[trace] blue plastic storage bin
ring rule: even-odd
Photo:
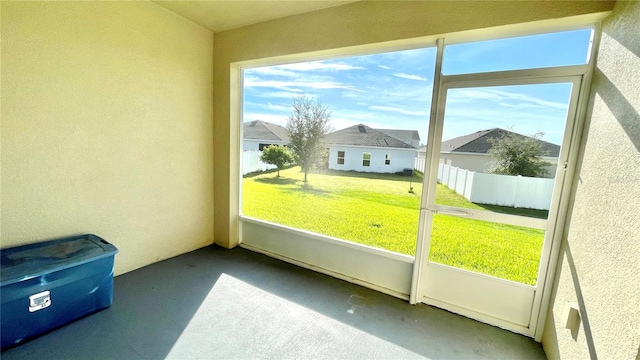
[[[114,257],[118,250],[100,237],[90,234],[15,247],[0,250],[1,266],[0,276],[1,326],[0,336],[2,350],[6,348],[68,323],[85,315],[110,306],[113,300],[113,279]]]

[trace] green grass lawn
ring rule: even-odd
[[[321,174],[311,173],[307,184],[302,183],[303,175],[296,166],[280,172],[281,176],[277,179],[275,173],[259,174],[243,178],[243,196],[242,213],[247,216],[410,255],[415,255],[422,181],[420,174],[410,177],[391,174],[368,174],[353,172],[328,171]],[[431,243],[430,260],[436,262],[528,284],[535,284],[544,231],[442,215],[435,215]],[[436,196],[438,204],[483,210],[486,207],[471,203],[446,187],[438,185]],[[547,217],[544,213],[533,212],[528,216]],[[409,193],[411,177],[414,193]],[[511,208],[498,207],[501,213]]]

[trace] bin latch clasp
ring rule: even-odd
[[[29,312],[33,312],[49,307],[51,303],[50,291],[45,291],[29,296]]]

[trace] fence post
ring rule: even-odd
[[[246,151],[243,151],[241,157],[242,155],[242,175],[245,175],[247,167],[246,166],[246,162],[247,158]]]
[[[464,180],[463,178],[461,193],[458,193],[463,196],[464,196],[465,191],[466,187],[467,178],[468,174],[468,170],[466,169],[464,169]]]
[[[475,172],[469,172],[471,173],[467,175],[471,177],[470,178],[471,183],[470,184],[468,194],[466,190],[466,184],[465,187],[465,194],[466,194],[465,198],[470,201],[472,201],[473,188],[475,179]]]
[[[455,174],[453,181],[453,189],[455,193],[457,181],[459,173],[459,168],[456,167]]]
[[[514,208],[518,208],[519,206],[518,199],[519,197],[518,192],[520,185],[520,184],[522,177],[521,175],[517,175],[516,180],[513,204],[514,202]]]

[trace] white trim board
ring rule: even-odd
[[[320,269],[325,273],[380,291],[399,297],[408,297],[410,290],[413,262],[410,257],[358,244],[326,237],[316,234],[276,226],[245,218],[241,220],[242,245],[277,255],[286,261],[295,260],[298,265]]]
[[[409,300],[409,295],[401,293],[364,281],[339,273],[306,263],[290,258],[247,244],[241,244],[239,246],[248,250],[263,254],[276,259],[311,270],[330,276],[380,292],[404,300]]]

